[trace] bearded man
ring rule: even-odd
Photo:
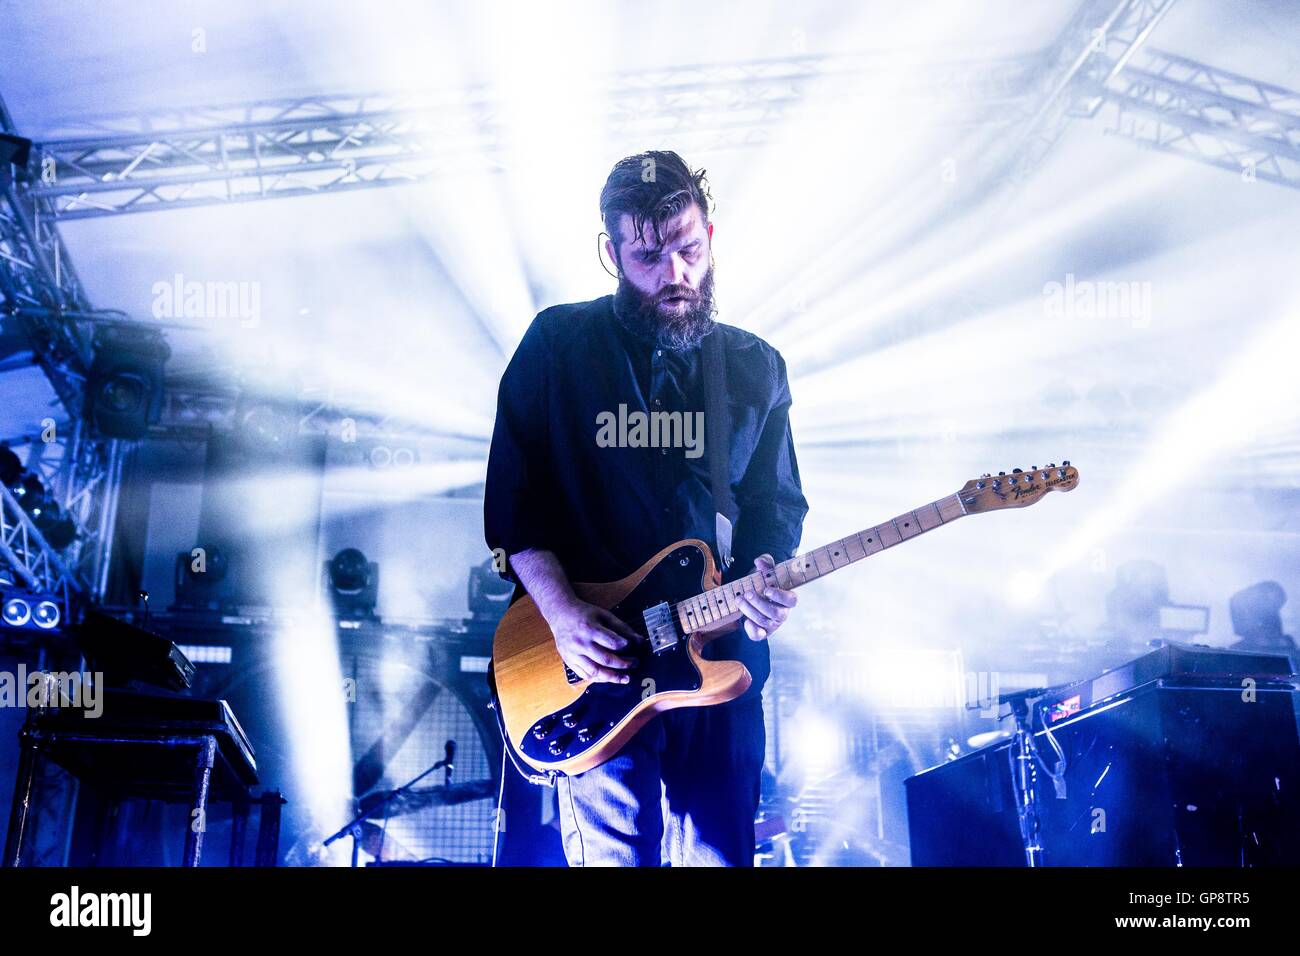
[[[654,151],[624,158],[613,167],[599,198],[607,253],[617,268],[618,288],[611,296],[544,309],[526,331],[501,380],[485,490],[485,535],[489,548],[506,556],[507,574],[531,597],[552,630],[561,658],[579,679],[627,682],[631,659],[621,654],[639,636],[612,613],[578,599],[570,582],[615,580],[632,572],[668,543],[694,537],[733,554],[724,582],[793,556],[806,513],[788,417],[791,400],[784,361],[774,348],[750,332],[716,322],[710,198],[704,170],[694,171],[674,152]],[[771,670],[766,639],[782,625],[795,601],[793,591],[773,588],[740,599],[745,627],[706,645],[705,657],[741,660],[754,678],[747,693],[727,704],[659,713],[606,764],[556,781],[565,855],[570,865],[753,865],[755,815],[765,751],[761,689]],[[703,342],[720,336],[729,426],[724,448],[673,448],[660,443],[598,440],[599,423],[620,410],[697,416],[706,408]],[[733,509],[731,542],[722,542],[709,466],[723,453]]]

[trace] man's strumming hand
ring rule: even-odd
[[[546,621],[551,629],[560,655],[569,668],[582,678],[598,682],[628,683],[630,678],[626,671],[634,665],[632,659],[616,653],[641,639],[636,631],[609,611],[574,597],[551,609]]]

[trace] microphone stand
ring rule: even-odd
[[[450,759],[444,759],[434,764],[400,787],[392,791],[380,802],[363,810],[341,828],[323,841],[322,845],[327,847],[337,840],[345,836],[351,836],[353,840],[351,859],[351,866],[355,868],[358,864],[359,843],[362,833],[362,824],[364,820],[374,815],[376,810],[387,806],[400,795],[404,795],[419,781],[439,769],[446,768],[448,782],[454,765]]]
[[[1041,838],[1040,797],[1038,784],[1036,744],[1033,739],[1031,710],[1028,701],[1047,693],[1044,688],[1033,688],[999,696],[999,703],[1009,704],[1017,726],[1008,752],[1011,762],[1012,785],[1015,793],[1019,825],[1027,866],[1032,868],[1043,866],[1043,850]]]

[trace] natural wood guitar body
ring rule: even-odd
[[[496,631],[493,648],[494,675],[500,711],[510,743],[520,757],[538,770],[575,774],[599,765],[615,753],[656,713],[677,707],[713,705],[737,698],[751,686],[751,674],[741,662],[705,660],[700,653],[706,642],[734,628],[739,616],[684,638],[677,651],[655,654],[645,647],[627,685],[597,684],[584,679],[571,684],[551,632],[530,596],[523,596],[508,609]],[[606,584],[575,583],[574,590],[585,601],[610,610],[644,635],[647,630],[641,612],[663,600],[671,603],[718,584],[718,570],[707,544],[690,538],[668,546],[627,577]],[[546,718],[556,718],[555,732],[565,744],[557,755],[541,749],[533,730]],[[562,718],[585,701],[584,721],[565,728]],[[589,729],[591,740],[579,741],[578,730]],[[664,653],[672,655],[665,667],[659,660]],[[691,689],[692,669],[700,686]]]

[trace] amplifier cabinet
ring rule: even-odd
[[[1037,768],[1044,866],[1272,866],[1300,864],[1300,747],[1292,687],[1260,685],[1250,694],[1238,684],[1182,680],[1155,680],[1050,727],[1067,758],[1063,799],[1041,766]],[[911,777],[905,782],[913,866],[1025,866],[1011,777],[1011,741],[1004,741]],[[1051,766],[1057,757],[1041,728],[1034,735],[1041,757]]]

